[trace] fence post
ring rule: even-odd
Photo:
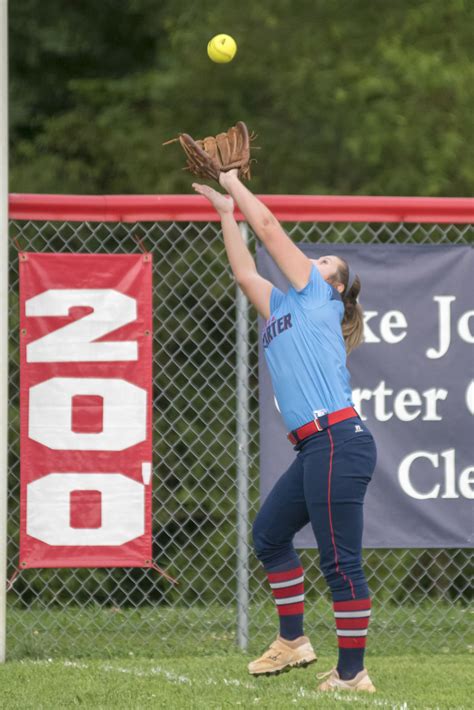
[[[1,326],[0,335],[0,420],[1,424],[0,441],[0,663],[5,662],[6,648],[6,561],[7,549],[8,443],[8,289],[8,255],[9,249],[8,226],[8,56],[7,49],[8,25],[7,0],[0,0],[0,270],[0,322]]]
[[[249,364],[248,329],[248,302],[246,297],[239,287],[236,287],[236,309],[237,395],[237,639],[239,647],[245,651],[248,643],[248,603],[249,599],[248,582],[248,432],[248,422],[249,418],[248,407],[249,394],[248,389]],[[247,245],[248,239],[248,225],[242,221],[239,226],[243,240]]]

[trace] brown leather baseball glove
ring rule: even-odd
[[[254,137],[249,135],[245,122],[239,121],[236,125],[230,128],[225,132],[199,140],[195,140],[189,135],[181,132],[178,137],[164,143],[163,146],[179,140],[186,156],[187,164],[186,169],[201,179],[213,179],[218,181],[220,172],[226,172],[232,169],[238,169],[239,178],[250,179],[250,144]]]

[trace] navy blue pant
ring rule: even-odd
[[[280,478],[264,502],[254,523],[253,534],[255,552],[267,571],[300,562],[293,545],[294,534],[310,521],[318,544],[321,570],[331,590],[333,601],[369,598],[369,593],[362,565],[363,500],[376,464],[376,446],[371,434],[360,418],[356,417],[336,424],[310,437],[294,447],[297,452],[296,458],[289,468]]]

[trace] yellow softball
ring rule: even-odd
[[[233,59],[237,51],[237,45],[234,39],[230,35],[224,34],[217,34],[208,42],[207,51],[208,55],[211,60],[216,63],[228,63]]]

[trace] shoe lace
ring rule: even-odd
[[[274,652],[276,643],[276,641],[274,641],[263,654],[265,657],[269,654],[273,652]]]
[[[317,676],[316,676],[318,680],[322,680],[329,677],[330,676],[336,671],[336,668],[333,668],[328,671],[322,672],[317,674]]]

